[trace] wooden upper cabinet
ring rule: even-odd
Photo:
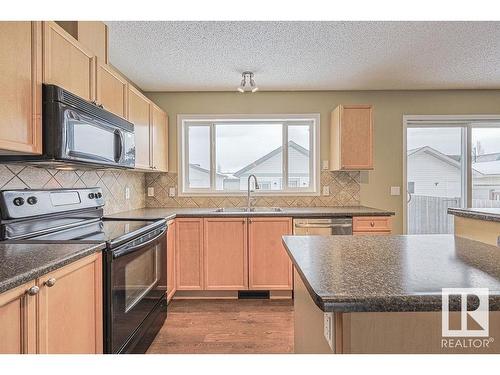
[[[247,248],[247,231],[246,218],[208,218],[204,220],[204,262],[205,290],[241,290],[248,289],[248,271]]]
[[[43,82],[58,85],[75,94],[87,100],[95,100],[95,61],[94,54],[82,45],[61,27],[54,22],[43,22]]]
[[[0,71],[0,99],[1,103],[0,110],[0,154],[22,153],[33,154],[41,154],[42,150],[41,111],[42,49],[42,35],[41,22],[0,22]]]
[[[293,290],[292,271],[292,263],[282,243],[282,236],[292,233],[292,218],[281,217],[283,218],[249,218],[249,290]]]
[[[103,333],[102,286],[102,259],[99,253],[84,258],[48,274],[38,280],[38,284],[40,288],[39,297],[39,353],[61,354],[65,353],[76,354],[83,353],[87,354],[102,353],[103,349]]]
[[[332,113],[331,119],[330,166],[330,170],[368,170],[373,169],[373,106],[369,105],[339,105]]]
[[[175,272],[176,268],[175,264],[176,240],[176,225],[175,220],[168,224],[167,239],[167,302],[171,299],[175,293],[176,289],[176,284],[175,286],[176,274]]]
[[[102,62],[105,64],[109,64],[109,45],[108,28],[103,22],[99,21],[56,21],[57,24],[89,50]]]
[[[176,290],[204,290],[203,275],[203,219],[193,218],[183,218],[181,219],[176,219],[177,234],[176,235]]]
[[[152,163],[153,169],[163,172],[168,172],[168,115],[164,111],[154,104],[151,104],[151,108],[152,112],[151,117],[152,122],[151,131]]]
[[[98,59],[105,64],[109,64],[109,57],[108,28],[102,21],[77,21],[77,40],[81,43],[96,55]]]
[[[36,296],[28,295],[27,291],[31,288],[35,286],[35,282],[31,282],[0,294],[0,330],[1,334],[0,347],[0,354],[31,354],[36,353]]]
[[[128,120],[134,124],[136,153],[135,166],[140,169],[151,169],[150,137],[150,101],[132,85],[128,85]]]
[[[102,104],[105,109],[123,118],[127,118],[127,107],[128,85],[128,81],[108,65],[98,62],[101,60],[97,59],[96,76],[96,99],[97,103]]]

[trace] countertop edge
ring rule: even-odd
[[[488,221],[496,222],[500,222],[500,214],[496,214],[484,212],[476,211],[471,211],[470,209],[466,209],[448,208],[448,214],[461,217],[474,219]]]
[[[336,217],[379,216],[395,216],[395,212],[382,210],[371,207],[364,206],[360,206],[367,210],[367,212],[354,212],[347,210],[344,212],[296,212],[295,209],[301,209],[300,207],[292,208],[288,212],[286,208],[281,212],[207,212],[208,208],[199,208],[200,212],[175,212],[175,208],[162,207],[149,209],[154,210],[159,209],[172,210],[173,212],[167,216],[157,215],[142,215],[134,214],[133,211],[146,210],[149,208],[144,208],[135,210],[119,212],[106,217],[113,219],[161,219],[172,220],[176,218],[214,217],[290,217],[294,218],[321,217]]]
[[[324,312],[352,313],[359,312],[438,312],[442,311],[442,296],[440,293],[432,294],[416,294],[385,296],[369,296],[361,298],[352,298],[344,296],[332,297],[327,297],[317,294],[298,264],[287,244],[283,235],[282,240],[284,247],[307,290],[311,298],[318,307]],[[495,294],[489,296],[489,311],[500,311],[500,291],[495,291]],[[460,299],[449,299],[449,311],[461,311],[461,304]]]
[[[63,267],[87,256],[103,250],[106,246],[105,242],[98,244],[93,244],[76,252],[33,269],[0,282],[0,293],[2,293],[17,287],[21,285],[36,279],[50,272]]]

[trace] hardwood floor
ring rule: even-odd
[[[293,300],[260,300],[174,300],[169,304],[167,320],[148,350],[148,354],[184,353],[189,354],[216,353],[293,353]]]

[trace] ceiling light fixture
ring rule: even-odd
[[[248,92],[252,92],[253,93],[257,91],[258,91],[258,87],[256,85],[254,78],[254,73],[249,71],[246,71],[242,73],[242,79],[240,85],[237,89],[240,93]]]

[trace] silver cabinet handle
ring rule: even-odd
[[[56,279],[54,278],[49,278],[48,280],[44,282],[44,286],[45,285],[48,287],[53,287],[56,283]]]
[[[39,293],[39,289],[40,290],[38,286],[33,286],[27,290],[26,293],[31,296],[33,296]]]

